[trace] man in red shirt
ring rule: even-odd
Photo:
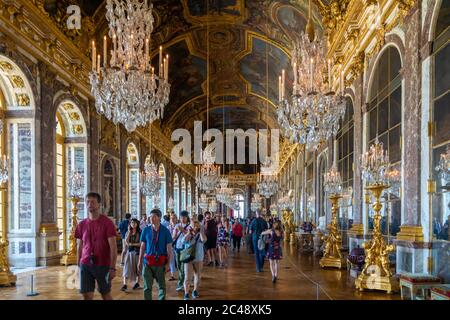
[[[106,216],[100,213],[101,196],[97,193],[91,192],[86,195],[86,205],[89,214],[88,218],[81,221],[77,226],[75,233],[75,237],[78,241],[77,259],[80,272],[80,292],[83,296],[85,300],[92,300],[94,295],[95,285],[97,281],[97,289],[104,300],[112,300],[111,291],[111,281],[115,277],[116,271],[115,267],[117,258],[116,231],[114,223]]]

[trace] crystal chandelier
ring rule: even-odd
[[[261,209],[262,208],[261,201],[262,199],[259,193],[254,193],[252,198],[251,205],[251,211],[255,211],[254,212]]]
[[[215,200],[214,198],[209,201],[208,210],[213,213],[215,213],[217,210],[217,205],[216,198]]]
[[[333,166],[329,171],[324,174],[324,191],[330,195],[340,195],[342,191],[342,181],[340,173],[337,170],[336,166]]]
[[[84,194],[84,177],[82,174],[80,170],[73,170],[70,175],[69,180],[69,194],[70,198],[82,198]]]
[[[159,192],[154,195],[153,196],[153,204],[154,208],[158,208],[159,210],[160,206],[161,198]]]
[[[153,196],[159,194],[161,185],[159,172],[157,167],[153,161],[147,158],[144,166],[144,171],[141,172],[140,177],[141,193],[145,196]]]
[[[196,182],[199,189],[208,192],[215,190],[220,176],[220,167],[214,164],[215,160],[215,156],[214,156],[210,146],[213,145],[208,145],[205,149],[202,154],[202,165],[196,168]]]
[[[435,170],[439,172],[439,174],[440,178],[449,183],[450,179],[450,146],[448,146],[447,145],[446,152],[441,154],[440,156],[440,160],[438,166],[436,166]]]
[[[173,212],[174,212],[174,200],[170,195],[167,205],[168,211]]]
[[[151,64],[150,51],[151,36],[154,21],[152,13],[153,5],[147,1],[133,0],[107,0],[106,9],[106,18],[109,23],[109,36],[112,40],[111,57],[109,67],[107,60],[107,36],[103,40],[103,66],[100,65],[101,56],[96,54],[95,41],[92,42],[92,70],[89,76],[97,111],[115,124],[122,123],[129,132],[133,131],[139,126],[144,126],[163,117],[164,108],[169,101],[170,86],[168,79],[169,57],[162,58],[162,50],[160,46],[159,55],[158,75],[156,75]]]
[[[257,190],[260,195],[266,198],[269,198],[278,191],[278,181],[277,176],[269,162],[270,161],[266,161],[266,163],[261,165],[261,171],[257,178]]]
[[[307,149],[314,150],[323,142],[336,135],[339,129],[339,121],[343,119],[346,109],[346,100],[342,94],[344,85],[342,74],[340,81],[340,95],[332,91],[331,62],[326,63],[326,50],[324,39],[315,37],[310,11],[310,16],[307,28],[307,33],[302,32],[294,44],[294,48],[292,56],[292,64],[294,77],[293,94],[290,99],[285,96],[285,73],[284,69],[279,79],[279,106],[277,110],[278,121],[283,135],[293,143],[298,143],[306,145]],[[323,75],[328,67],[328,88]]]
[[[207,197],[205,193],[202,193],[199,200],[199,207],[203,210],[207,210],[208,206],[208,201]]]
[[[389,159],[387,151],[384,151],[383,147],[383,143],[379,142],[377,137],[375,143],[370,146],[369,151],[364,153],[361,157],[362,175],[368,185],[384,185],[388,184],[388,178],[387,171],[389,167]]]

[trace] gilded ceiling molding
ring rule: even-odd
[[[341,72],[339,65],[343,65],[345,84],[350,86],[356,78],[364,71],[365,60],[370,59],[374,56],[384,47],[387,42],[386,37],[395,27],[402,24],[403,20],[410,12],[413,7],[417,4],[417,0],[403,0],[399,1],[385,0],[347,0],[343,1],[332,0],[329,6],[324,5],[318,0],[315,1],[324,17],[323,23],[328,30],[333,27],[336,32],[327,34],[329,51],[327,57],[334,62],[334,67],[332,71],[335,88]],[[380,26],[376,28],[370,27],[375,24],[374,17],[370,15],[369,7],[378,3],[382,11],[381,16]],[[330,21],[330,16],[333,11],[333,17]]]

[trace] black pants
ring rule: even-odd
[[[234,236],[234,235],[232,236],[233,242],[233,249],[236,249],[237,246],[238,251],[240,250],[241,242],[241,238],[243,237]]]

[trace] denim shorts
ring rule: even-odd
[[[103,295],[108,294],[111,290],[111,283],[109,279],[109,266],[105,266],[85,265],[82,264],[80,267],[80,293],[90,293],[95,291],[95,283],[97,280],[97,289],[99,293]]]

